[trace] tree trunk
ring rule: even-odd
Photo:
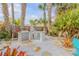
[[[12,23],[15,24],[14,15],[14,5],[15,4],[11,3],[11,6],[12,10],[11,8],[12,14]]]
[[[23,31],[24,26],[24,22],[26,13],[26,3],[22,3],[21,12],[22,10],[21,15],[21,28]]]
[[[5,24],[6,29],[9,30],[10,29],[9,26],[10,24],[9,19],[8,15],[9,17],[8,9],[8,5],[6,3],[2,3],[2,11],[4,16]]]
[[[14,15],[14,5],[15,4],[11,3],[11,7],[12,15],[12,27],[11,25],[12,29],[12,38],[14,38],[14,28],[15,24]]]
[[[44,14],[43,20],[44,18],[44,28],[45,34],[47,32],[46,27],[46,13],[44,8],[43,12],[44,11],[43,15]],[[44,2],[44,7],[46,7],[46,4]]]
[[[48,14],[48,31],[50,34],[51,24],[51,17],[52,5],[53,4],[49,3],[47,4]]]

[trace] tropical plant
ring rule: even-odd
[[[36,25],[36,21],[31,19],[30,22],[30,23],[32,26]]]
[[[70,10],[77,8],[78,8],[78,4],[74,3],[75,4],[71,3],[57,3],[59,4],[55,4],[53,5],[57,7],[57,13],[59,14],[63,14],[67,11],[65,10],[72,9]]]
[[[18,51],[18,48],[20,47],[14,48],[13,49],[8,46],[7,46],[5,47],[4,48],[0,50],[0,56],[28,56],[28,53],[24,51],[20,50],[22,51]],[[3,49],[5,49],[5,52],[2,52]],[[11,50],[12,50],[12,51],[11,52]]]
[[[44,31],[46,31],[46,26],[47,28],[46,23],[46,12],[47,6],[45,2],[44,4],[41,4],[39,5],[39,9],[43,11],[43,19],[44,27]]]
[[[42,18],[38,19],[32,19],[31,18],[30,23],[32,26],[36,26],[39,25],[44,27],[46,25],[43,23],[47,23],[47,20],[43,20]]]
[[[21,22],[20,18],[16,19],[15,18],[14,22],[16,26],[21,26]]]
[[[71,34],[71,30],[74,31],[75,30],[79,30],[79,16],[78,18],[79,14],[79,9],[72,10],[70,9],[65,11],[67,12],[63,14],[65,15],[61,14],[62,15],[58,14],[56,20],[56,21],[54,25],[54,26],[58,28],[58,31],[65,30],[70,32]]]
[[[7,41],[11,39],[11,35],[9,34],[12,34],[8,31],[5,30],[1,31],[0,32],[0,40],[4,40]]]

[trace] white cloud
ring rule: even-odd
[[[33,19],[37,19],[39,18],[35,15],[31,15],[31,17],[29,18]]]

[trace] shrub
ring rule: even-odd
[[[4,40],[3,39],[7,41],[8,40],[11,38],[11,33],[9,31],[3,30],[5,31],[1,31],[0,34],[0,40]]]
[[[77,29],[79,30],[79,9],[75,9],[71,10],[70,9],[66,11],[66,13],[59,15],[61,14],[58,14],[54,25],[52,26],[58,28],[56,29],[55,30],[55,31],[68,30],[70,33],[71,29],[73,32],[76,28]],[[53,33],[54,31],[54,29],[52,29]],[[58,32],[57,31],[57,33],[58,33]]]

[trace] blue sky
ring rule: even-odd
[[[37,19],[41,17],[43,17],[43,11],[38,8],[39,4],[40,3],[29,3],[27,4],[26,15],[25,20],[25,24],[29,24],[29,20],[32,19]],[[14,4],[14,8],[15,18],[16,19],[20,18],[21,14],[21,4]],[[0,3],[0,21],[3,21],[4,17],[3,19],[2,7]],[[11,6],[12,5],[8,4],[9,15],[11,18]],[[54,16],[56,12],[54,11],[56,11],[55,8],[52,8],[52,16]]]

